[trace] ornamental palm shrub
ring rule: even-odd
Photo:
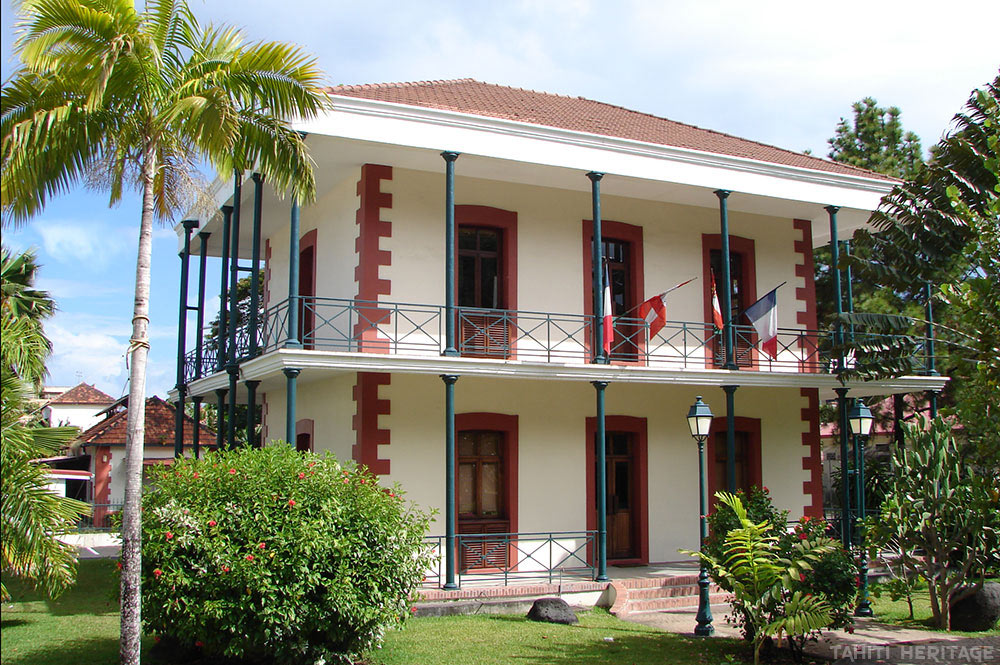
[[[227,656],[253,662],[295,663],[348,660],[379,644],[386,630],[406,618],[408,598],[431,563],[424,539],[430,517],[407,504],[397,488],[382,488],[368,471],[344,467],[332,457],[300,453],[284,444],[211,453],[199,460],[187,459],[151,470],[152,489],[144,496],[142,508],[142,595],[145,630],[182,649],[201,649],[207,657]]]
[[[823,598],[798,587],[804,576],[827,553],[835,549],[834,542],[824,536],[796,539],[786,553],[782,551],[780,531],[776,533],[774,525],[766,520],[755,522],[750,519],[741,499],[736,495],[720,492],[715,495],[724,508],[730,510],[737,520],[738,526],[728,531],[723,540],[721,558],[707,553],[687,552],[700,558],[710,568],[713,579],[721,585],[725,583],[733,595],[732,605],[735,616],[740,618],[745,637],[752,643],[755,663],[759,663],[761,649],[769,638],[787,636],[794,639],[812,634],[831,624],[830,606]]]
[[[785,535],[785,526],[788,521],[788,511],[780,511],[774,505],[767,487],[750,486],[749,490],[738,489],[732,496],[738,498],[746,511],[748,519],[755,523],[766,522],[772,526],[775,533],[781,535],[782,549],[788,549],[792,544],[790,535]],[[702,550],[718,560],[725,559],[725,540],[728,533],[733,529],[741,527],[740,518],[725,504],[719,501],[708,516],[709,535]],[[732,591],[725,578],[713,580],[725,591]]]

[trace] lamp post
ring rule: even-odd
[[[863,520],[865,516],[865,460],[864,449],[865,441],[869,435],[874,419],[870,410],[860,399],[855,399],[848,416],[851,432],[856,438],[858,449],[856,468],[857,480],[857,499],[856,503],[859,516]],[[860,551],[859,574],[861,586],[859,594],[860,599],[855,611],[855,616],[862,617],[874,616],[868,596],[868,562],[863,529],[859,529],[858,543]]]
[[[704,445],[708,437],[713,419],[713,415],[708,405],[702,401],[701,396],[696,396],[696,402],[690,407],[687,417],[690,433],[697,443],[698,447],[699,473],[699,518],[700,522],[699,543],[699,550],[703,549],[707,535],[707,522],[706,518],[707,508]],[[709,636],[714,633],[713,618],[710,607],[709,588],[710,584],[706,565],[702,559],[698,578],[699,594],[699,601],[694,634],[698,636]]]

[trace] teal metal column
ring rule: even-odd
[[[726,395],[726,422],[727,426],[726,435],[726,449],[727,453],[726,472],[727,491],[733,493],[737,491],[735,475],[735,459],[736,455],[735,446],[735,393],[738,387],[737,385],[726,385],[722,387]]]
[[[195,378],[200,379],[203,374],[204,321],[207,257],[208,243],[211,233],[200,232],[198,235],[200,243],[198,300],[196,320],[197,334],[196,357]]]
[[[841,492],[842,500],[841,511],[841,538],[843,546],[850,551],[851,547],[853,519],[851,509],[851,501],[848,441],[850,429],[848,418],[847,395],[849,389],[840,387],[835,389],[837,396],[839,422],[841,466],[842,473]]]
[[[849,314],[854,312],[852,275],[852,270],[849,262],[844,271],[846,310]],[[852,253],[850,240],[843,241],[845,255],[849,257]],[[847,332],[848,338],[852,343],[854,340],[854,325],[850,324]]]
[[[201,419],[201,408],[202,400],[201,396],[195,396],[192,398],[193,406],[193,419],[194,421],[192,443],[192,454],[195,459],[199,459],[200,455],[200,441]]]
[[[247,390],[247,438],[248,446],[252,448],[259,448],[256,438],[256,390],[260,383],[260,380],[249,380],[245,382]]]
[[[223,205],[221,209],[223,216],[221,263],[221,278],[219,323],[216,333],[216,372],[222,372],[227,360],[228,309],[229,259],[231,230],[232,206]],[[220,411],[219,422],[221,422],[222,412]]]
[[[293,447],[296,447],[296,418],[297,390],[297,378],[301,371],[299,368],[285,368],[283,371],[286,377],[286,443]]]
[[[457,251],[456,244],[456,233],[454,213],[454,164],[460,153],[446,151],[441,153],[446,163],[446,204],[445,217],[446,229],[445,286],[446,344],[444,352],[444,356],[458,356],[459,352],[456,345],[456,298],[455,291],[456,285],[455,260]]]
[[[925,311],[925,315],[927,322],[926,332],[927,336],[926,357],[926,375],[931,376],[939,376],[939,372],[936,369],[935,346],[935,335],[933,315],[933,288],[930,281],[925,281],[925,294],[926,300]],[[937,417],[938,413],[938,405],[937,401],[938,395],[936,391],[928,391],[929,414],[932,419]]]
[[[235,428],[240,350],[237,344],[238,313],[239,249],[242,173],[236,170],[234,177],[233,207],[230,243],[231,247],[230,264],[228,355],[226,370],[229,375],[229,385],[226,438],[228,447],[232,449],[236,447]]]
[[[298,320],[299,310],[298,296],[300,248],[300,210],[298,201],[293,192],[290,212],[289,251],[288,303],[287,322],[287,337],[284,344],[284,348],[303,348],[299,338]]]
[[[836,319],[834,325],[834,343],[839,349],[834,371],[839,375],[845,369],[843,347],[844,342],[841,317],[843,313],[843,296],[839,263],[839,247],[837,223],[837,213],[840,207],[831,205],[824,208],[828,212],[831,238],[830,244],[831,256],[831,271],[833,282]]]
[[[734,331],[732,317],[732,290],[731,267],[727,200],[732,191],[720,189],[714,192],[719,199],[720,221],[721,257],[722,265],[722,302],[724,329],[724,368],[728,370],[738,370],[734,357]]]
[[[183,454],[183,432],[185,401],[187,390],[185,379],[186,327],[189,309],[188,302],[189,280],[189,264],[192,232],[198,225],[197,220],[184,220],[182,224],[184,231],[183,249],[180,255],[181,260],[178,335],[177,365],[176,370],[176,387],[178,398],[175,410],[175,425],[174,456],[180,458]]]
[[[259,325],[259,277],[260,267],[262,210],[263,178],[260,173],[253,173],[254,191],[251,261],[250,288],[250,301],[248,331],[249,338],[248,357],[253,358],[257,356],[259,351],[258,329]]]
[[[596,391],[597,426],[596,431],[596,485],[595,490],[597,501],[598,543],[597,552],[597,573],[594,581],[602,582],[608,580],[607,571],[607,503],[606,454],[605,399],[605,391],[608,385],[606,381],[592,381]]]
[[[217,400],[216,409],[217,407],[216,422],[216,450],[222,450],[224,447],[224,436],[225,412],[227,389],[220,388],[215,390]]]
[[[600,183],[605,174],[597,172],[590,172],[586,175],[591,181],[593,229],[592,266],[593,301],[593,310],[594,316],[593,325],[594,333],[593,338],[594,342],[593,363],[600,364],[607,364],[611,361],[605,353],[603,324],[604,312],[604,296],[603,244]]]
[[[446,519],[445,556],[446,572],[444,589],[457,589],[456,578],[456,467],[456,445],[454,391],[454,387],[459,377],[455,375],[440,375],[445,384],[446,437],[445,458],[446,467],[445,480],[445,503]]]

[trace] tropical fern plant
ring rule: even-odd
[[[742,619],[745,636],[752,644],[755,664],[759,663],[761,650],[768,638],[803,637],[827,627],[831,622],[830,608],[823,599],[800,591],[792,591],[795,582],[825,554],[836,549],[832,540],[825,538],[799,541],[791,549],[790,554],[783,555],[773,525],[767,521],[756,523],[750,519],[740,497],[720,491],[716,496],[722,505],[733,511],[741,525],[726,534],[721,558],[698,552],[686,552],[702,559],[716,580],[724,581],[732,590],[734,614]]]

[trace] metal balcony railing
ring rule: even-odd
[[[567,531],[561,532],[455,534],[456,558],[456,582],[460,587],[463,580],[502,585],[529,582],[556,582],[566,579],[593,579],[595,572],[591,553],[596,541],[597,531]],[[433,564],[423,583],[425,587],[440,587],[444,581],[446,538],[442,536],[430,536],[425,539],[431,549]]]
[[[311,297],[298,299],[299,343],[309,350],[439,356],[445,348],[445,306]],[[456,308],[456,343],[461,356],[564,364],[591,363],[592,317],[582,314],[465,308]],[[703,370],[724,367],[722,335],[711,323],[670,321],[652,337],[647,323],[640,318],[616,317],[611,345],[610,362],[676,370]],[[776,354],[773,358],[763,351],[752,325],[735,325],[734,360],[739,370],[797,373],[836,373],[837,356],[831,331],[778,329]],[[235,355],[239,361],[283,347],[288,340],[289,301],[285,299],[262,312],[256,344],[252,346],[247,327],[238,329]],[[874,359],[880,347],[900,339],[909,345],[906,350],[917,368],[923,367],[924,349],[920,339],[906,336],[854,332],[852,336],[855,351],[846,361],[847,368]],[[219,368],[216,349],[204,348],[199,373],[194,350],[185,355],[185,376],[188,381],[215,373]]]

